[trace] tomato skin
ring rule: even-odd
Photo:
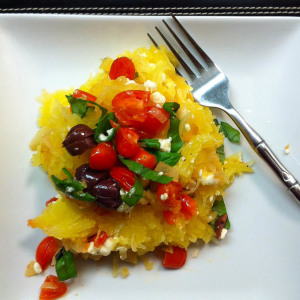
[[[108,142],[104,142],[100,143],[92,150],[89,161],[89,165],[92,169],[99,170],[108,170],[115,165],[115,164],[117,160],[117,156],[116,152],[113,148],[112,144]]]
[[[151,106],[146,108],[146,118],[144,122],[138,128],[142,138],[153,138],[159,134],[164,128],[167,124],[169,120],[169,113],[164,110],[163,108],[159,108]]]
[[[162,265],[166,268],[177,269],[182,267],[185,264],[187,256],[187,252],[185,249],[178,247],[174,246],[173,249],[173,253],[167,252],[165,252],[165,256]]]
[[[117,152],[121,155],[125,157],[129,158],[136,154],[139,148],[138,144],[137,143],[139,139],[139,135],[132,129],[128,128],[119,128],[116,133],[115,140],[115,144]]]
[[[131,157],[132,160],[137,162],[150,169],[152,169],[157,165],[157,161],[155,156],[149,153],[145,150],[142,148],[140,146],[137,152],[134,156]]]
[[[175,224],[178,217],[178,215],[173,213],[173,212],[169,210],[166,210],[162,213],[164,214],[164,218],[167,224],[168,223],[169,225],[173,225]]]
[[[112,101],[112,108],[114,113],[120,124],[124,126],[128,126],[139,127],[146,119],[146,105],[149,100],[150,92],[145,91],[133,90],[127,90],[129,91],[124,91],[116,95]]]
[[[159,201],[168,207],[173,208],[177,212],[178,208],[180,211],[181,205],[181,194],[180,194],[183,188],[181,184],[178,182],[171,181],[170,183],[166,184],[159,184],[157,190],[157,196]],[[168,198],[164,200],[162,199],[164,194],[167,194]]]
[[[118,166],[116,166],[112,168],[110,172],[110,176],[117,181],[124,190],[128,192],[132,188],[135,183],[135,174],[131,171],[126,168]]]
[[[115,59],[111,66],[111,68],[109,74],[110,79],[114,80],[121,76],[124,76],[131,80],[133,80],[135,76],[135,67],[132,61],[132,60],[127,57],[122,57]]]
[[[90,101],[95,102],[97,99],[97,97],[93,95],[78,89],[76,89],[73,93],[73,97],[77,99],[81,99]]]
[[[36,253],[36,260],[40,265],[43,271],[47,268],[58,249],[59,249],[57,241],[54,237],[50,237],[48,236],[41,241],[37,248]]]
[[[46,201],[45,205],[47,206],[51,203],[57,201],[58,198],[56,197],[52,197],[52,198]]]
[[[94,242],[94,246],[98,248],[105,243],[105,242],[108,238],[108,234],[104,231],[101,231],[100,234],[95,235],[87,241],[90,242]]]
[[[60,282],[58,278],[59,277],[57,277],[53,275],[48,275],[45,280],[42,286],[41,285],[41,290],[39,298],[41,300],[56,299],[60,297],[65,294],[67,290],[67,286],[65,282]]]
[[[185,219],[189,220],[190,219],[194,216],[196,216],[198,211],[197,210],[197,206],[195,200],[188,196],[189,195],[183,194],[181,200],[181,211],[184,215]]]

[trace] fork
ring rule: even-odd
[[[176,58],[188,76],[185,76],[188,83],[193,89],[193,96],[195,101],[201,105],[220,109],[227,113],[241,131],[251,146],[259,156],[263,158],[266,162],[298,200],[297,202],[300,203],[300,187],[299,183],[296,179],[281,163],[264,140],[243,118],[231,104],[229,98],[229,81],[225,75],[201,48],[195,41],[174,15],[172,15],[173,20],[185,37],[183,41],[168,24],[165,20],[162,21],[173,37],[176,42],[178,43],[188,59],[179,54],[170,42],[158,27],[155,28]],[[187,40],[191,44],[198,55],[205,62],[205,66],[194,56],[187,46]],[[148,32],[148,35],[154,45],[158,48],[160,47]],[[177,73],[181,75],[179,71],[176,69]]]

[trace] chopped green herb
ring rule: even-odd
[[[223,197],[221,196],[219,196],[214,203],[213,207],[212,208],[213,211],[217,211],[217,218],[223,216],[225,214],[229,215],[227,213],[227,212]],[[228,217],[225,225],[225,229],[226,227],[227,231],[230,227],[230,222]],[[210,224],[214,226],[215,224],[215,220],[210,223]]]
[[[73,255],[71,251],[66,251],[64,247],[57,253],[56,257],[56,263],[55,267],[57,275],[60,281],[64,281],[73,278],[77,277],[77,272],[75,268],[74,259]]]
[[[170,127],[168,132],[167,137],[172,137],[171,148],[171,152],[174,153],[178,152],[182,147],[184,144],[184,143],[181,138],[179,132],[179,128],[180,120],[176,118],[172,117],[170,119]]]
[[[130,188],[129,192],[122,196],[121,197],[122,201],[126,203],[129,206],[134,206],[143,196],[143,186],[141,181],[136,175],[135,178],[135,183],[131,189]]]
[[[139,139],[139,144],[141,147],[153,149],[160,149],[161,146],[159,140],[157,139],[141,139],[140,141]]]
[[[239,143],[240,141],[240,132],[227,123],[225,122],[221,122],[220,132],[223,132],[225,136],[226,137],[233,143]]]
[[[180,105],[178,103],[174,102],[167,102],[163,104],[163,109],[164,109],[171,115],[169,116],[176,117],[177,115],[176,113],[177,111],[180,107]]]
[[[161,161],[171,166],[175,166],[180,159],[181,156],[180,153],[176,153],[159,151],[158,150],[156,151],[148,151],[152,154],[155,155],[157,162],[159,162]]]
[[[110,120],[111,120],[115,122],[118,121],[113,112],[106,114],[101,116],[101,117],[96,125],[96,128],[94,134],[94,140],[98,143],[106,141],[111,141],[114,137],[119,127],[118,127],[115,129],[111,127]],[[101,138],[100,136],[101,134]]]
[[[216,152],[218,155],[221,163],[223,163],[225,159],[224,145],[222,145],[216,149]]]
[[[107,113],[107,109],[103,107],[92,101],[91,101],[80,99],[75,98],[71,95],[66,95],[66,99],[67,98],[72,110],[72,113],[75,114],[79,115],[82,119],[85,116],[88,110],[88,109],[92,109],[92,107],[87,105],[88,103],[92,105],[97,106],[102,112],[102,116],[106,114]]]
[[[72,198],[88,202],[91,202],[96,200],[97,199],[88,193],[84,192],[83,193],[84,186],[78,181],[72,177],[71,173],[64,168],[63,171],[68,177],[67,179],[63,180],[58,179],[56,176],[52,175],[51,178],[53,182],[57,189],[58,190],[64,193],[71,198]]]
[[[173,177],[166,176],[164,175],[160,175],[156,172],[150,169],[145,167],[141,164],[131,160],[123,158],[124,157],[119,156],[119,158],[124,165],[128,167],[128,169],[146,179],[152,180],[152,181],[160,183],[166,184],[172,181]]]

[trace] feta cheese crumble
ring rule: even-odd
[[[220,239],[224,239],[228,231],[227,229],[223,228],[221,232]]]
[[[37,262],[35,262],[33,266],[33,268],[36,274],[38,274],[42,272],[42,270],[41,265]]]
[[[170,137],[166,139],[160,139],[158,140],[160,144],[160,150],[164,152],[170,152],[171,150],[171,145],[172,137]]]
[[[166,201],[168,199],[168,195],[169,194],[165,193],[161,195],[160,198],[162,201]]]
[[[157,84],[155,82],[148,80],[147,79],[144,83],[144,85],[146,89],[146,90],[150,91],[149,90],[152,92],[157,90]]]
[[[110,129],[109,129],[105,132],[107,132],[107,135],[103,134],[100,134],[99,137],[100,141],[105,141],[107,138],[109,136],[113,133],[114,129],[112,128]]]
[[[188,133],[191,129],[191,128],[190,124],[186,123],[188,124],[185,124],[185,128]]]
[[[165,103],[166,99],[164,95],[163,95],[159,92],[155,92],[150,95],[150,100],[156,104],[163,105]]]
[[[284,151],[287,156],[290,152],[290,147],[289,143],[286,147],[285,145]]]

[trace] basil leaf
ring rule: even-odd
[[[139,141],[139,145],[142,147],[153,149],[160,149],[161,146],[160,143],[158,139],[142,139]]]
[[[152,154],[155,155],[157,162],[159,162],[161,161],[171,166],[175,166],[179,160],[181,156],[180,153],[165,152],[159,151],[148,151]]]
[[[117,120],[113,112],[106,114],[101,117],[96,125],[96,128],[94,132],[94,140],[98,143],[106,141],[109,141],[113,139],[115,135],[118,128],[115,129],[111,127],[110,120],[116,122]],[[103,136],[100,137],[101,133]]]
[[[163,109],[165,109],[170,115],[171,116],[176,117],[177,115],[176,113],[179,108],[180,108],[180,104],[179,104],[175,102],[165,102],[163,105]]]
[[[60,281],[64,281],[73,278],[77,277],[77,273],[74,262],[74,258],[72,252],[70,251],[66,251],[64,247],[57,253],[56,257],[56,263],[55,267],[57,275]]]
[[[56,176],[52,175],[51,174],[51,178],[57,190],[58,190],[64,193],[71,198],[72,198],[84,201],[91,202],[96,200],[96,198],[88,193],[84,192],[83,191],[85,187],[78,181],[72,177],[71,173],[64,168],[63,171],[68,177],[67,179],[63,180],[58,179]]]
[[[152,181],[164,184],[166,184],[172,181],[173,177],[166,176],[164,175],[160,175],[156,172],[150,169],[145,167],[141,164],[131,160],[123,158],[120,155],[119,158],[124,165],[128,167],[129,170],[137,174],[146,179],[152,180]]]
[[[67,98],[72,110],[72,113],[75,114],[79,115],[82,119],[85,116],[89,108],[92,108],[86,104],[88,104],[88,103],[98,107],[101,111],[102,112],[102,116],[106,114],[107,113],[107,109],[92,101],[80,99],[80,98],[78,99],[74,97],[71,95],[66,95],[66,99]]]
[[[223,216],[225,213],[228,216],[226,208],[224,200],[222,196],[220,196],[214,203],[214,204],[212,208],[213,211],[217,211],[217,218]],[[227,222],[226,220],[225,228],[228,229],[230,228],[230,222],[228,217],[227,218]],[[215,220],[210,223],[210,224],[214,226],[215,222]]]
[[[218,154],[221,164],[222,162],[222,165],[225,159],[225,156],[224,145],[222,145],[216,149],[216,153]]]
[[[172,153],[178,152],[182,147],[184,144],[184,143],[181,138],[179,132],[179,128],[180,120],[176,118],[171,117],[170,120],[170,127],[168,132],[167,137],[172,137],[171,150]]]
[[[231,142],[235,143],[239,143],[240,141],[240,132],[227,123],[225,122],[221,122],[220,132],[223,132],[226,138],[227,137]]]
[[[143,186],[141,181],[136,175],[135,178],[135,183],[131,189],[130,188],[129,192],[122,196],[121,197],[122,201],[126,203],[129,206],[134,206],[143,196]]]

